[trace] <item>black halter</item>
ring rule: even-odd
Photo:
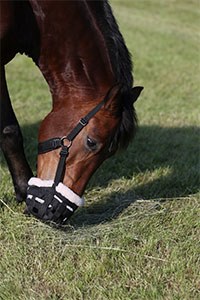
[[[61,137],[52,138],[38,144],[38,154],[42,154],[57,149],[61,147],[60,156],[54,180],[55,187],[58,183],[63,181],[64,172],[65,168],[65,163],[68,156],[70,147],[71,147],[72,143],[75,138],[83,128],[87,125],[89,121],[103,106],[108,100],[112,91],[112,89],[116,86],[112,86],[114,87],[110,88],[103,100],[88,113],[87,115],[80,119],[78,123],[67,136]],[[69,142],[66,146],[65,144],[65,140]]]

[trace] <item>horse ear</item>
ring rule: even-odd
[[[133,103],[136,102],[136,101],[138,98],[140,94],[144,88],[145,87],[139,86],[135,86],[137,87],[133,87],[132,90],[132,101]]]
[[[121,85],[117,84],[114,86],[113,87],[109,93],[109,98],[105,105],[105,108],[111,111],[118,110],[119,106],[118,103],[118,97],[117,97],[120,91],[120,86]],[[117,101],[114,101],[115,98]]]

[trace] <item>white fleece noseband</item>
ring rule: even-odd
[[[79,207],[84,205],[84,198],[82,198],[75,193],[69,188],[62,183],[61,182],[55,187],[56,191],[62,195],[70,201],[75,204]],[[52,187],[54,183],[54,181],[52,180],[43,180],[39,178],[33,177],[28,181],[28,185],[30,186],[45,187]]]

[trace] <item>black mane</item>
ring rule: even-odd
[[[120,32],[118,25],[113,15],[112,10],[107,0],[105,1],[89,1],[89,5],[95,15],[99,26],[104,36],[108,49],[111,63],[114,73],[116,77],[116,82],[120,84],[121,88],[120,96],[121,100],[121,105],[122,116],[120,125],[117,130],[114,137],[113,136],[112,142],[119,148],[123,148],[127,147],[130,141],[134,136],[136,131],[137,125],[137,119],[135,110],[133,106],[132,93],[133,80],[132,71],[133,67],[132,65],[131,56],[125,44],[123,37]]]
[[[132,66],[131,56],[125,44],[123,37],[120,32],[118,25],[113,15],[112,10],[107,0],[87,1],[88,6],[92,12],[105,39],[111,63],[116,79],[116,83],[119,83],[121,88],[119,97],[121,104],[119,108],[121,115],[121,122],[112,140],[113,145],[119,148],[125,148],[134,136],[137,126],[137,119],[135,110],[133,106],[132,95],[131,89],[133,85]],[[16,1],[15,6],[15,10],[18,34],[16,35],[21,37],[19,44],[19,52],[21,53],[25,52],[29,56],[37,63],[39,55],[39,47],[35,46],[39,44],[39,34],[34,15],[29,2],[24,1],[20,2]],[[32,35],[29,34],[30,31]]]

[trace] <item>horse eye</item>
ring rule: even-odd
[[[93,140],[89,137],[87,137],[87,144],[88,148],[90,148],[92,150],[96,150],[97,146],[97,145],[96,141]]]

